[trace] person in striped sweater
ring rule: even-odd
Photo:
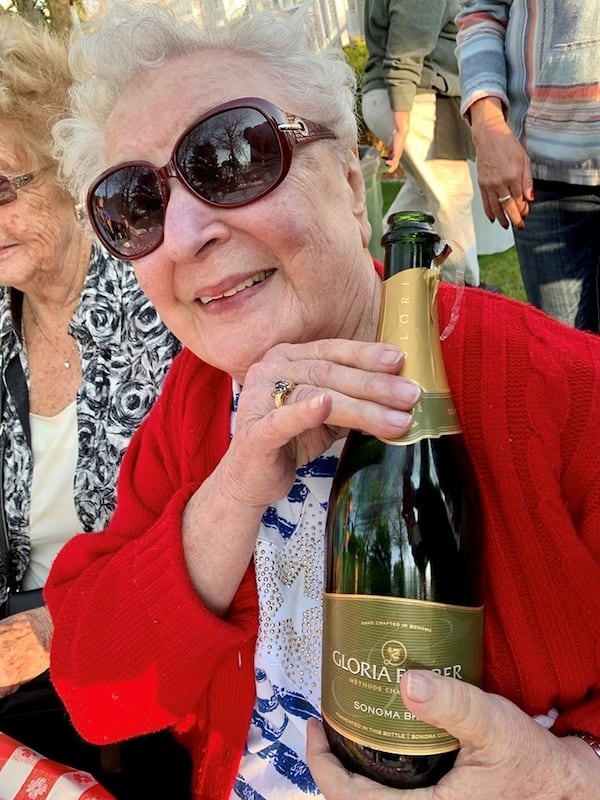
[[[522,276],[529,301],[558,319],[582,329],[599,332],[598,274],[600,263],[600,65],[598,59],[600,20],[597,5],[579,0],[460,0],[461,10],[458,16],[457,54],[461,79],[462,111],[471,124],[477,156],[478,175],[484,208],[490,221],[498,220],[505,229],[512,223]]]

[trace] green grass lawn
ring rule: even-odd
[[[480,277],[484,282],[499,285],[505,294],[526,302],[526,298],[514,246],[505,252],[479,256],[480,272]]]
[[[500,286],[506,295],[525,301],[526,299],[519,268],[514,247],[501,253],[479,256],[480,276],[483,282]],[[398,181],[392,180],[381,180],[383,200],[383,207],[384,211],[388,208],[398,189]]]

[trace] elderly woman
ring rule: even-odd
[[[140,284],[185,348],[173,364],[158,401],[128,448],[119,478],[117,508],[104,534],[71,539],[55,561],[45,591],[55,625],[51,662],[53,678],[82,734],[93,741],[109,741],[168,726],[176,730],[194,757],[194,798],[316,796],[339,798],[388,796],[398,800],[441,797],[442,787],[405,792],[385,789],[342,770],[316,733],[306,763],[305,728],[319,717],[324,524],[330,483],[345,430],[352,427],[390,438],[408,429],[418,388],[397,375],[404,354],[392,346],[375,343],[381,284],[368,250],[370,232],[356,144],[353,73],[338,53],[312,51],[300,16],[261,16],[211,28],[176,19],[161,6],[115,10],[74,49],[74,118],[57,129],[65,171],[86,201],[97,234],[116,256],[132,258]],[[445,795],[467,800],[590,799],[600,782],[600,761],[591,745],[571,733],[582,730],[600,737],[599,658],[596,609],[600,584],[600,349],[596,338],[559,325],[534,309],[499,296],[449,285],[440,287],[439,314],[444,327],[460,299],[455,327],[443,344],[449,381],[482,491],[486,569],[485,691],[417,671],[402,679],[402,690],[410,710],[458,735],[463,746],[454,769],[443,779]],[[101,208],[127,223],[118,235],[103,223]]]
[[[137,284],[131,265],[116,260],[95,244],[77,216],[74,197],[57,184],[57,163],[52,154],[52,125],[67,112],[71,79],[65,45],[42,29],[36,29],[14,14],[0,15],[0,285],[0,397],[2,441],[0,463],[3,498],[1,535],[5,537],[9,558],[0,559],[0,604],[16,589],[33,590],[42,588],[53,560],[61,546],[77,532],[99,530],[106,525],[114,508],[116,473],[128,441],[149,410],[158,393],[165,374],[179,346]],[[5,619],[0,626],[0,696],[4,696],[48,668],[51,627],[48,611],[42,607]],[[35,717],[16,719],[2,716],[0,728],[54,759],[69,760],[75,753],[46,716],[43,724]]]

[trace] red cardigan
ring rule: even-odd
[[[216,465],[228,445],[230,420],[230,378],[185,351],[174,361],[157,404],[128,448],[120,473],[117,508],[107,531],[80,535],[71,540],[57,557],[45,590],[55,626],[51,658],[54,681],[83,736],[97,743],[110,742],[173,725],[190,749],[194,762],[194,798],[228,798],[246,738],[255,694],[253,667],[258,614],[254,572],[250,566],[225,619],[214,617],[200,603],[187,575],[180,534],[181,516],[189,496]],[[563,326],[531,307],[481,290],[465,290],[458,324],[443,346],[449,381],[483,496],[485,564],[485,689],[505,695],[530,714],[544,713],[554,706],[561,712],[554,729],[558,734],[581,728],[600,735],[600,654],[598,613],[600,590],[600,339]],[[442,285],[439,302],[441,327],[446,324],[455,296],[455,287]]]

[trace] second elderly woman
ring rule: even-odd
[[[58,164],[52,154],[52,125],[67,112],[71,80],[65,45],[43,28],[33,27],[16,14],[1,14],[0,19],[0,315],[0,401],[1,433],[0,478],[3,490],[2,527],[10,557],[0,566],[0,605],[5,603],[8,591],[41,589],[58,550],[74,533],[96,531],[105,527],[114,509],[116,475],[126,445],[157,397],[164,377],[179,346],[137,284],[131,265],[117,261],[91,239],[90,232],[83,227],[72,196],[57,183]],[[93,772],[98,779],[123,789],[124,760],[109,774],[102,770],[99,752],[83,745],[67,723],[64,708],[53,715],[16,714],[18,697],[7,699],[0,718],[0,729],[50,758]],[[9,694],[48,668],[51,622],[44,606],[4,619],[0,625],[0,697]],[[127,759],[137,748],[133,743],[127,746]]]

